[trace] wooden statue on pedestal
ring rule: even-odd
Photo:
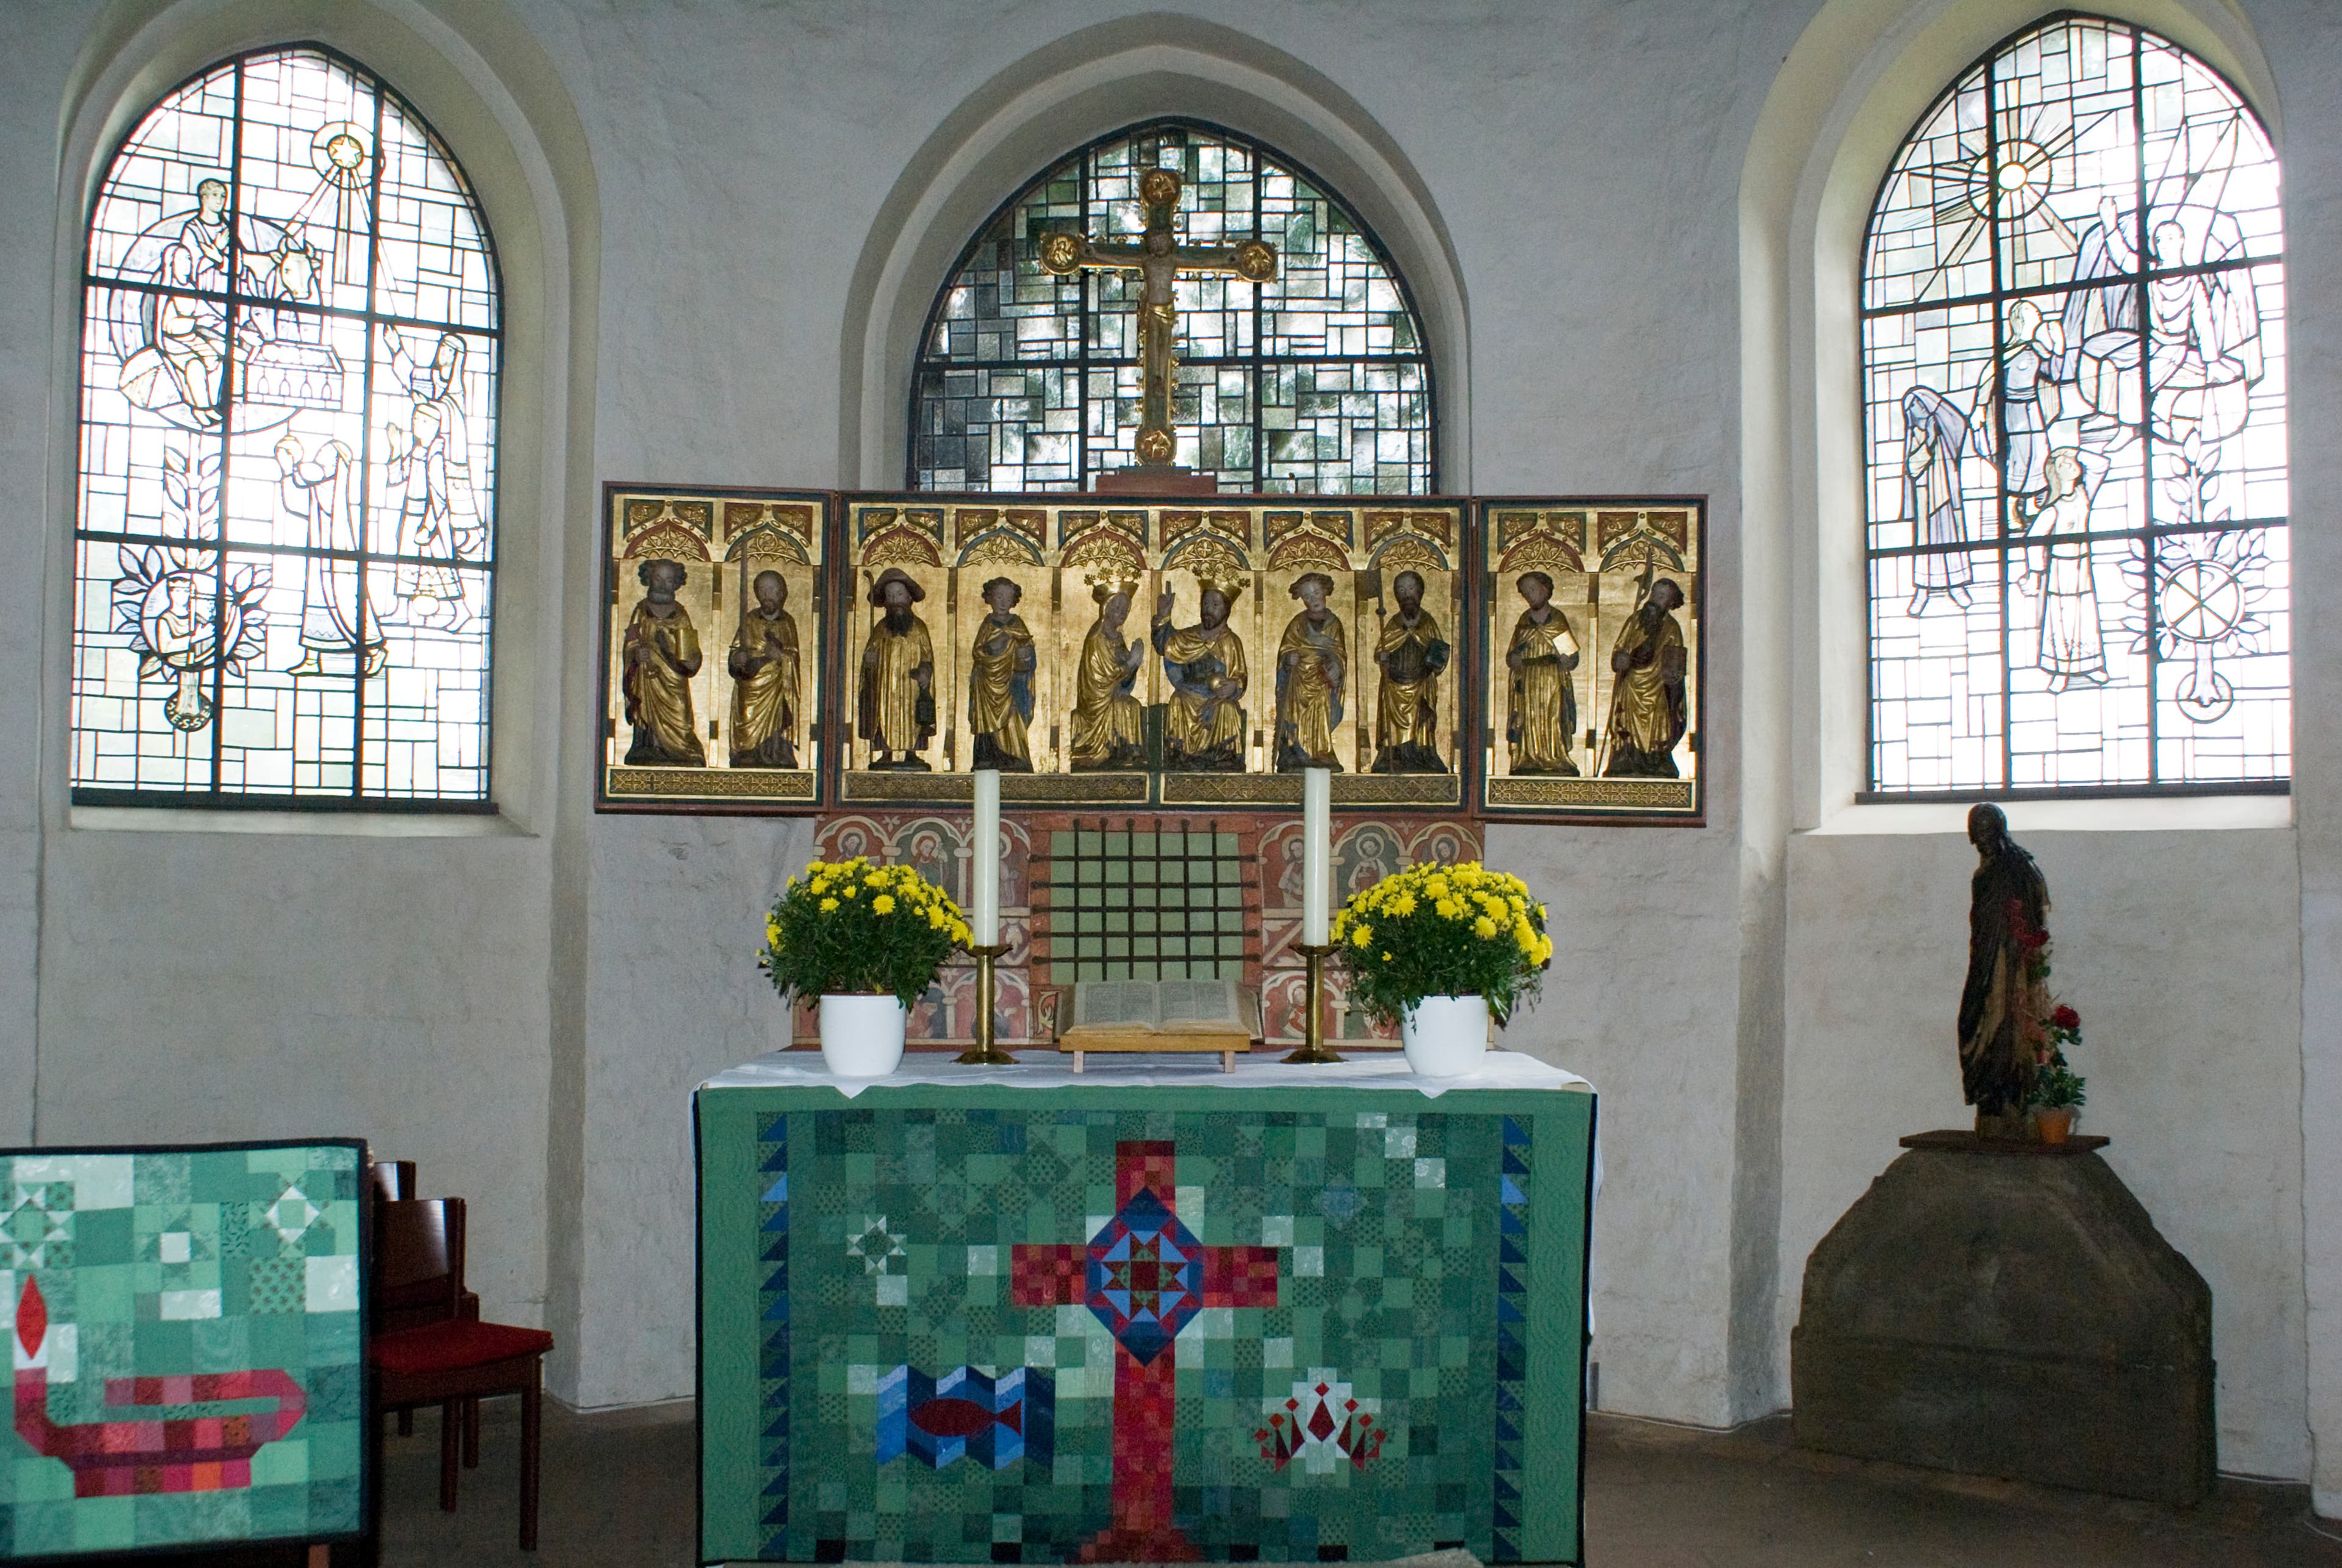
[[[1981,859],[1972,880],[1970,959],[1958,1015],[1959,1054],[1965,1099],[1977,1108],[1976,1129],[1979,1136],[2022,1140],[2033,1136],[2026,1109],[2033,1083],[2041,1024],[2050,1009],[2041,951],[2047,946],[2049,902],[2045,880],[2029,854],[2010,839],[2004,812],[1992,804],[1978,804],[1968,814],[1967,833]]]

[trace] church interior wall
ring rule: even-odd
[[[2105,834],[2019,831],[2047,879],[2053,901],[2053,990],[2083,1013],[2086,1043],[2074,1055],[2090,1087],[2084,1129],[2113,1139],[2104,1156],[2212,1289],[2221,1467],[2237,1473],[2300,1478],[2308,1466],[2299,1144],[2298,869],[2293,831]],[[1785,1358],[1807,1253],[1899,1151],[1900,1134],[1966,1124],[1951,1026],[1966,968],[1967,878],[1976,856],[1959,836],[1801,834],[1791,846],[1787,1039],[1778,1344]]]
[[[1861,513],[1854,430],[1852,283],[1877,177],[1912,121],[1967,61],[2042,13],[2020,5],[1826,5],[1785,65],[1752,152],[1752,171],[1774,136],[1789,151],[1743,199],[1756,220],[1751,249],[1775,270],[1774,319],[1743,343],[1788,394],[1787,414],[1749,471],[1768,475],[1751,510],[1781,509],[1800,563],[1794,614],[1793,819],[1788,861],[1784,1168],[1776,1342],[1783,1371],[1807,1253],[1913,1130],[1964,1124],[1950,1029],[1964,963],[1966,875],[1974,864],[1957,806],[1854,806],[1862,764],[1862,564],[1841,519]],[[2107,1158],[2213,1285],[2222,1467],[2300,1480],[2312,1472],[2311,1417],[2304,1271],[2317,1229],[2305,1215],[2303,1062],[2317,1014],[2305,1007],[2304,894],[2323,848],[2310,823],[2317,657],[2310,633],[2317,569],[2301,550],[2294,562],[2297,759],[2294,799],[2071,802],[2012,806],[2016,833],[2039,856],[2056,902],[2057,989],[2084,1013],[2087,1041],[2077,1064],[2093,1083],[2087,1127],[2115,1136]],[[2292,7],[2152,4],[2101,7],[2158,29],[2217,63],[2262,111],[2287,159],[2288,247],[2294,299],[2313,298],[2305,230],[2337,197],[2282,132],[2304,109],[2271,63],[2331,59],[2332,40]],[[2337,390],[2326,363],[2307,350],[2295,317],[2291,414],[2297,504],[2315,494],[2302,465]]]
[[[10,343],[43,345],[55,377],[8,377],[0,426],[39,435],[20,474],[50,505],[11,510],[19,549],[49,567],[11,580],[32,587],[27,614],[49,632],[48,691],[62,693],[75,441],[72,365],[78,336],[80,228],[108,150],[155,95],[209,61],[259,44],[315,38],[373,64],[426,115],[472,176],[500,245],[506,345],[516,368],[503,399],[499,541],[507,576],[538,591],[500,594],[495,722],[498,815],[475,817],[71,808],[64,790],[62,701],[44,701],[4,764],[25,775],[8,809],[39,813],[38,927],[21,951],[39,1004],[38,1090],[24,1099],[25,1132],[45,1142],[364,1134],[385,1154],[415,1159],[434,1188],[477,1196],[472,1275],[489,1313],[537,1322],[545,1307],[551,909],[547,825],[554,808],[567,417],[572,282],[592,269],[591,247],[573,245],[561,172],[528,135],[531,115],[546,119],[545,84],[511,87],[535,64],[500,6],[470,6],[452,26],[421,5],[241,3],[221,5],[137,4],[27,9],[5,63],[11,104],[48,107],[45,138],[24,125],[8,141],[14,165],[37,145],[49,165],[6,199],[27,216],[1,240],[12,275],[55,283],[10,293],[28,324]],[[565,199],[581,194],[573,162]]]
[[[1714,125],[1748,117],[1764,84],[1736,63],[1736,35],[1692,25],[1702,8],[1595,8],[1586,27],[1526,10],[1458,28],[1452,18],[1340,18],[1300,9],[1262,15],[1198,6],[1206,24],[1257,34],[1266,45],[1232,63],[1216,32],[1195,44],[1189,17],[1145,18],[1195,73],[1223,69],[1265,104],[1256,75],[1287,55],[1350,87],[1371,125],[1416,161],[1461,270],[1452,292],[1500,330],[1474,346],[1466,384],[1443,393],[1473,407],[1468,481],[1481,487],[1708,493],[1719,559],[1732,550],[1733,431],[1713,392],[1732,379],[1732,155],[1713,143]],[[805,335],[854,307],[840,255],[888,221],[884,201],[925,147],[931,125],[841,66],[885,39],[940,118],[1006,75],[1037,99],[1057,101],[1016,68],[1085,19],[1121,8],[1039,12],[867,8],[799,54],[779,48],[759,12],[711,7],[690,32],[660,31],[658,73],[636,70],[641,24],[567,22],[551,46],[590,87],[578,93],[606,193],[604,359],[598,465],[605,477],[748,484],[828,476],[827,430],[807,401],[853,356]],[[1500,830],[1491,852],[1526,864],[1592,945],[1557,974],[1554,998],[1518,1037],[1572,1061],[1558,1040],[1615,1041],[1583,1069],[1649,1084],[1658,1099],[1627,1094],[1612,1125],[1731,1127],[1736,1094],[1739,917],[1728,717],[1703,737],[1718,787],[1708,832],[1694,835]],[[1596,1312],[1638,1327],[1605,1365],[1606,1399],[1677,1419],[1725,1422],[1736,1413],[1724,1391],[1734,1145],[1728,1134],[1654,1186],[1617,1179],[1599,1223],[1616,1238]],[[916,327],[965,232],[1015,186],[933,204],[963,215],[917,254],[927,274],[893,285],[866,335],[888,346]],[[714,881],[674,894],[682,924],[721,931],[714,903],[750,909],[769,885]],[[1557,161],[1536,120],[1597,111],[1608,125],[1597,146]],[[627,1017],[630,974],[597,945],[587,982],[600,1017]],[[1664,37],[1675,49],[1655,89],[1615,98],[1600,90]],[[655,854],[647,827],[596,822],[596,865]],[[1728,714],[1737,681],[1728,636],[1710,644],[1711,711]],[[1448,65],[1438,86],[1389,66],[1436,49]],[[1072,144],[1157,106],[1148,100],[1060,135]],[[630,1369],[604,1386],[642,1396],[682,1391]],[[900,444],[843,482],[893,483]],[[685,239],[714,212],[727,215],[720,246]],[[1629,150],[1646,141],[1666,149],[1656,183]],[[900,422],[900,390],[883,377],[879,418]],[[721,322],[681,307],[705,296],[732,302]],[[1217,114],[1245,114],[1244,94],[1223,83]],[[1112,85],[1087,82],[1099,115],[1112,114]],[[596,900],[632,896],[596,874]],[[594,1028],[592,1052],[631,1055]],[[814,226],[790,215],[816,203],[829,217]],[[1534,109],[1517,84],[1538,80]]]
[[[47,500],[0,514],[0,535],[47,569],[0,580],[0,613],[45,628],[44,680],[0,687],[0,969],[39,984],[0,987],[0,1134],[74,1137],[361,1130],[475,1198],[490,1310],[556,1328],[555,1393],[589,1407],[674,1399],[692,1386],[690,1085],[767,1045],[770,992],[749,961],[759,909],[812,848],[804,822],[592,814],[595,484],[603,480],[809,486],[899,483],[904,356],[934,288],[1016,164],[935,145],[965,124],[1016,150],[1018,124],[1079,140],[1160,106],[1110,115],[1117,80],[1212,84],[1216,116],[1296,149],[1381,225],[1396,225],[1442,348],[1449,488],[1706,494],[1712,507],[1704,830],[1490,829],[1487,850],[1567,916],[1545,999],[1510,1041],[1586,1074],[1604,1091],[1594,1302],[1606,1407],[1718,1425],[1779,1406],[1805,1253],[1910,1131],[1961,1119],[1949,1032],[1970,854],[1951,822],[1917,834],[1815,832],[1847,756],[1820,715],[1847,646],[1824,623],[1813,355],[1750,360],[1745,162],[1800,35],[1858,14],[1868,32],[1817,88],[1802,146],[1839,146],[1857,98],[1925,28],[1967,1],[1760,0],[1725,16],[1696,0],[1424,8],[1060,4],[628,6],[498,0],[471,8],[524,39],[570,128],[525,95],[488,103],[556,250],[586,275],[546,277],[535,504],[504,581],[526,705],[498,731],[540,762],[498,834],[470,837],[77,828],[63,804],[64,533],[71,519],[70,321],[40,289],[0,297],[0,474]],[[2342,1433],[2341,1351],[2319,1361],[2304,1273],[2342,1303],[2342,1233],[2302,1214],[2342,1188],[2342,1164],[2303,1166],[2303,1126],[2342,1123],[2342,1064],[2314,1005],[2342,967],[2342,822],[2330,791],[2337,657],[2297,657],[2301,825],[2233,832],[2028,833],[2058,901],[2059,977],[2091,1020],[2092,1125],[2115,1134],[2113,1163],[2215,1287],[2224,1465],[2297,1478],[2310,1472],[2308,1429]],[[221,5],[58,4],[18,6],[0,74],[0,209],[37,218],[0,231],[10,276],[50,276],[60,250],[57,106],[88,38]],[[2140,18],[2235,54],[2247,12],[2298,125],[2328,125],[2342,46],[2313,0],[2158,4]],[[2331,494],[2341,360],[2308,318],[2294,323],[2296,494]],[[2287,145],[2289,234],[2300,298],[2332,293],[2337,148]],[[384,0],[373,8],[422,36],[480,37],[454,0]],[[985,97],[1002,84],[1035,102],[1076,80],[1095,124],[1005,115]],[[2311,586],[2342,572],[2308,527],[2297,531],[2297,645],[2318,625]],[[1777,475],[1750,464],[1743,407],[1781,387],[1784,453]],[[1816,261],[1784,274],[1779,335],[1814,337]],[[1821,182],[1798,153],[1782,202],[1817,222]],[[284,4],[285,37],[319,35],[315,6]],[[1996,0],[1977,49],[2018,25]],[[419,102],[430,85],[370,58]]]
[[[2333,524],[2342,476],[2342,323],[2326,304],[2342,295],[2342,142],[2331,131],[2342,119],[2342,18],[2316,0],[2263,0],[2251,7],[2283,104],[2289,287],[2302,303],[2287,321],[2295,362],[2288,432],[2295,532],[2295,810],[2299,845],[2301,999],[2300,1128],[2308,1358],[2308,1423],[2316,1442],[2311,1480],[2315,1505],[2326,1516],[2342,1515],[2342,627],[2334,610],[2342,588],[2342,541]]]

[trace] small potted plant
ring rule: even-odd
[[[1383,1024],[1397,1024],[1409,1064],[1420,1074],[1446,1077],[1474,1071],[1487,1044],[1490,1017],[1501,1024],[1536,993],[1553,948],[1545,932],[1546,911],[1517,876],[1486,870],[1476,862],[1457,865],[1416,864],[1384,878],[1346,902],[1330,928],[1347,977],[1350,1004]]]
[[[902,1057],[908,1008],[932,985],[944,961],[971,935],[958,908],[942,890],[910,866],[876,864],[860,856],[841,863],[810,862],[769,910],[759,963],[784,1000],[817,996],[821,1047],[826,1065],[841,1076],[878,1076],[893,1071]]]
[[[2058,1003],[2043,1023],[2043,1052],[2037,1058],[2032,1087],[2027,1100],[2039,1140],[2047,1144],[2065,1144],[2086,1100],[2086,1079],[2071,1071],[2064,1048],[2081,1044],[2080,1019],[2072,1006]]]

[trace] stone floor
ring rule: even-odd
[[[1806,1453],[1788,1446],[1785,1418],[1721,1434],[1598,1415],[1590,1422],[1586,1476],[1587,1562],[1595,1568],[2342,1568],[2342,1527],[2308,1518],[2306,1488],[2225,1482],[2214,1502],[2187,1512],[2013,1483],[1982,1481]],[[515,1482],[517,1429],[512,1410],[489,1407],[481,1469],[465,1473],[461,1510],[451,1516],[437,1512],[435,1417],[419,1417],[414,1437],[393,1440],[387,1457],[385,1568],[536,1564],[540,1568],[679,1568],[695,1561],[695,1439],[686,1407],[581,1419],[547,1402],[541,1549],[534,1557],[516,1550]]]

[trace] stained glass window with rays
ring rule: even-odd
[[[79,802],[484,806],[489,794],[488,714],[499,332],[497,273],[486,228],[461,172],[428,126],[378,78],[345,59],[307,46],[252,53],[212,67],[169,94],[137,123],[106,170],[88,234],[81,358],[81,438],[71,692],[71,778]]]
[[[2232,87],[2197,58],[2134,25],[2068,15],[2014,36],[1966,73],[1919,122],[1884,181],[1872,218],[1862,281],[1870,639],[1869,780],[1873,795],[2282,788],[2290,773],[2285,309],[2278,164],[2261,125]]]
[[[1183,178],[1178,223],[1184,243],[1208,245],[1260,237],[1278,252],[1278,277],[1257,285],[1235,276],[1182,277],[1177,284],[1178,360],[1173,408],[1176,463],[1212,474],[1224,492],[1418,494],[1436,488],[1432,367],[1406,288],[1373,237],[1339,198],[1273,150],[1225,131],[1184,122],[1159,122],[1106,136],[1057,163],[1002,208],[971,244],[930,311],[915,374],[908,484],[928,490],[1080,490],[1103,472],[1133,464],[1142,390],[1136,274],[1086,272],[1060,279],[1040,267],[1036,236],[1060,228],[1114,241],[1135,241],[1146,223],[1136,184],[1145,169],[1168,166]]]

